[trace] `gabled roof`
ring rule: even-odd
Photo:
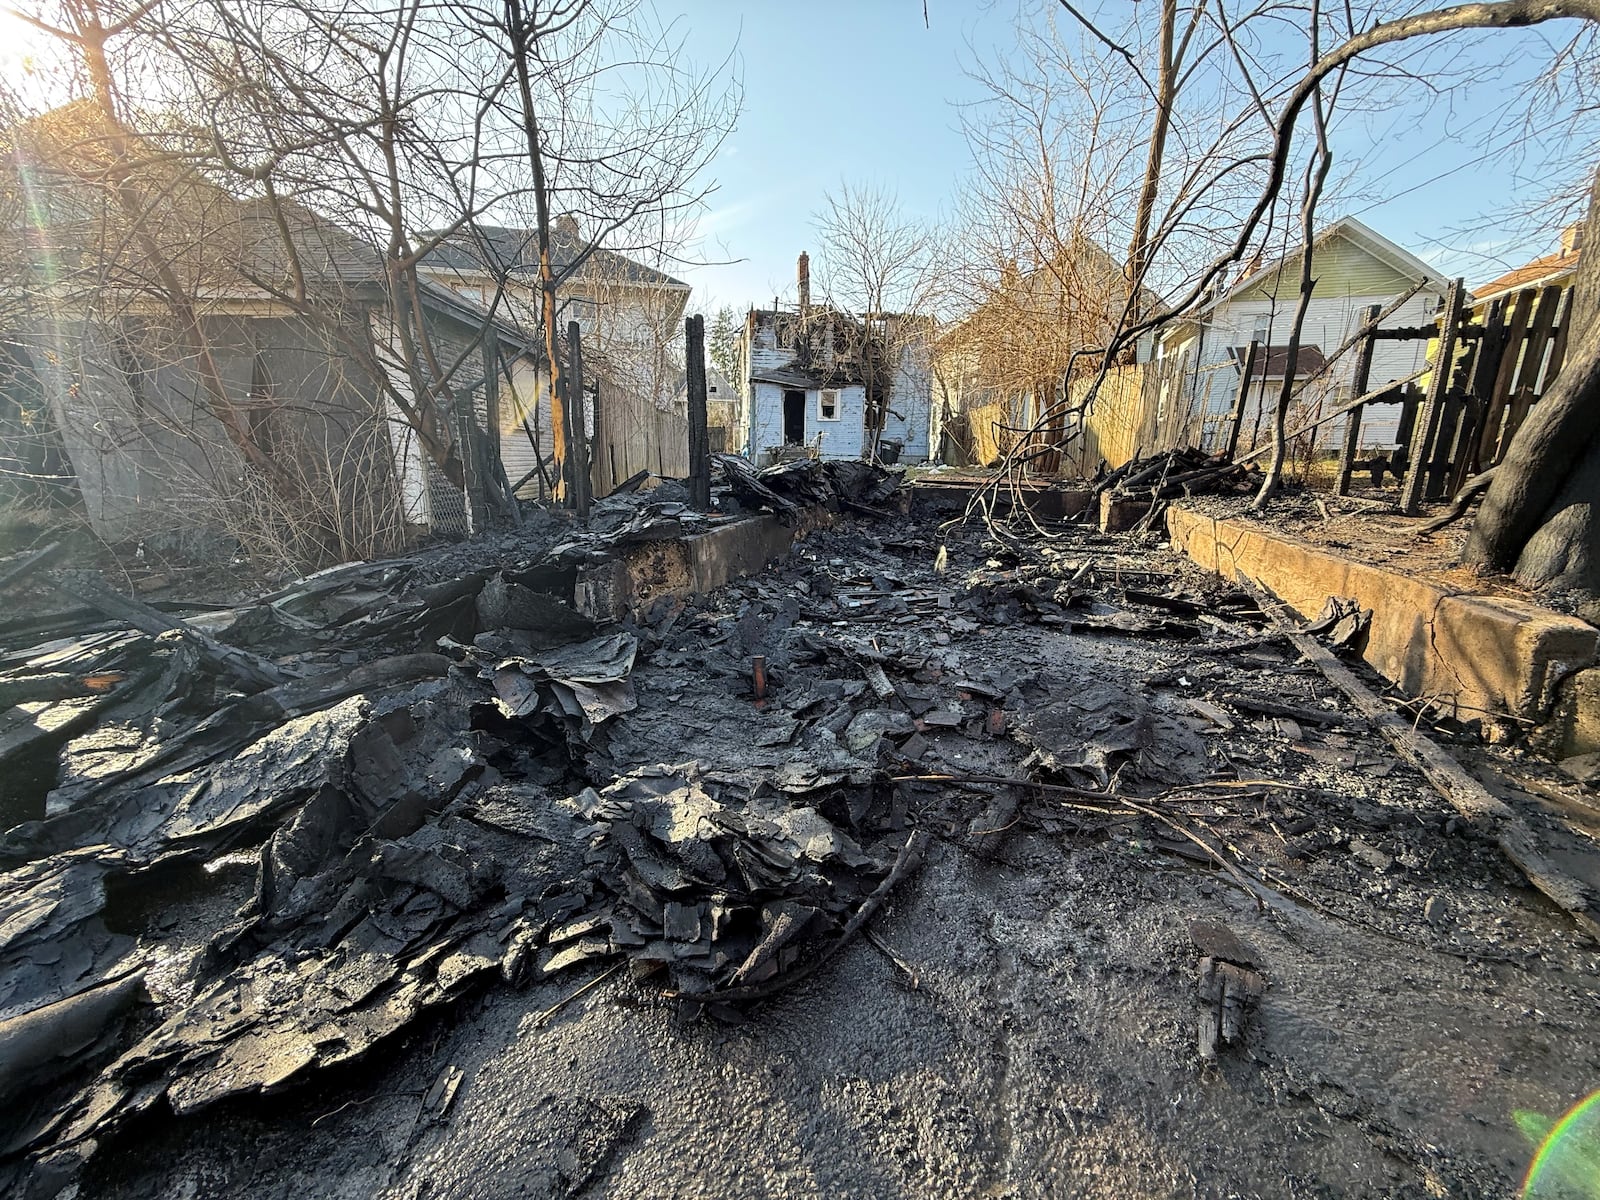
[[[1564,253],[1560,252],[1535,259],[1472,290],[1477,304],[1491,301],[1509,293],[1535,287],[1552,286],[1566,281],[1574,274],[1581,258],[1581,248]]]
[[[1325,227],[1313,240],[1313,250],[1339,238],[1345,239],[1405,276],[1434,286],[1441,294],[1448,289],[1449,282],[1425,262],[1375,231],[1355,217],[1344,217]],[[1221,295],[1198,311],[1205,312],[1229,301],[1301,257],[1301,248],[1297,247],[1286,255],[1268,262],[1252,270]]]
[[[536,230],[476,224],[451,235],[421,261],[425,270],[529,278],[536,275],[539,268]],[[608,249],[595,248],[585,267],[602,279],[646,286],[688,290],[688,284]],[[551,227],[551,255],[553,268],[557,273],[568,267],[593,244],[583,240],[573,225],[558,220]]]
[[[354,231],[292,199],[280,199],[274,207],[264,199],[237,196],[148,139],[110,125],[100,111],[87,101],[73,101],[9,130],[19,158],[55,178],[89,187],[113,164],[113,138],[121,142],[139,171],[150,178],[151,207],[148,214],[158,252],[182,269],[179,276],[200,295],[229,300],[282,297],[291,290],[297,265],[311,294],[348,294],[381,304],[388,288],[388,264],[378,247]],[[541,342],[445,286],[424,278],[418,280],[423,307],[474,328],[492,328],[498,341],[535,354],[542,353]],[[141,256],[119,264],[124,277],[152,267]],[[80,259],[103,252],[97,244],[80,244],[71,248]],[[35,251],[54,251],[43,228],[37,231]],[[62,237],[85,232],[64,224]]]

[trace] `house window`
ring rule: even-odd
[[[834,421],[839,420],[838,391],[834,389],[827,389],[819,391],[818,408],[818,420]]]

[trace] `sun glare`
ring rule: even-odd
[[[64,49],[55,38],[26,21],[10,9],[0,7],[0,79],[5,87],[27,98],[48,100],[61,89],[62,69],[68,59]]]

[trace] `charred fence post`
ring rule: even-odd
[[[1478,340],[1469,392],[1473,400],[1474,432],[1457,479],[1453,481],[1452,493],[1460,490],[1466,479],[1482,470],[1487,464],[1483,458],[1485,442],[1492,444],[1490,426],[1495,412],[1493,401],[1494,387],[1505,350],[1509,305],[1506,297],[1492,302],[1484,315],[1483,328]]]
[[[710,456],[707,409],[707,390],[704,341],[704,317],[698,314],[686,320],[686,351],[687,373],[690,505],[695,509],[704,511],[710,508]]]
[[[1375,326],[1359,347],[1352,374],[1351,392],[1353,396],[1364,395],[1368,389],[1375,344],[1376,322],[1382,310],[1380,305],[1371,305],[1364,309],[1361,318],[1362,324]],[[1348,416],[1334,490],[1336,496],[1348,495],[1355,456],[1358,450],[1363,409],[1358,407],[1351,410]]]
[[[569,458],[571,465],[571,502],[581,518],[586,520],[589,512],[591,490],[589,448],[585,427],[581,333],[579,323],[574,320],[568,326],[569,370],[567,374],[567,402],[565,406],[570,429]]]
[[[1231,461],[1236,452],[1243,416],[1247,403],[1253,375],[1256,367],[1262,343],[1253,339],[1248,346],[1238,389],[1232,411],[1229,417],[1229,425],[1226,443],[1223,453],[1225,459]]]
[[[1423,490],[1436,450],[1436,442],[1444,401],[1449,389],[1454,371],[1453,359],[1463,305],[1464,279],[1458,278],[1451,285],[1446,300],[1427,395],[1413,430],[1409,466],[1401,489],[1400,508],[1406,515],[1416,515],[1419,511]]]

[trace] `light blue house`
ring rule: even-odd
[[[893,315],[875,316],[866,323],[844,312],[810,305],[805,268],[802,264],[800,303],[794,309],[750,309],[738,347],[740,381],[747,432],[745,454],[759,465],[805,455],[827,459],[896,458],[904,463],[928,460],[931,384],[930,351],[921,320]]]

